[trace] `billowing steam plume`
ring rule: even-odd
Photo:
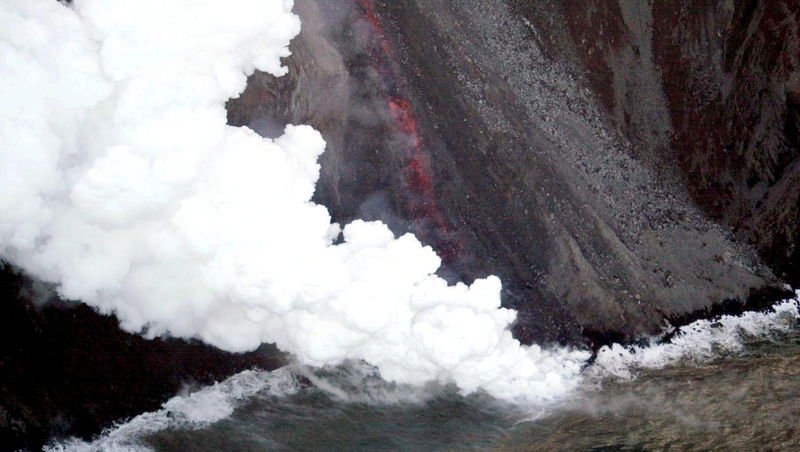
[[[520,347],[507,328],[516,313],[499,307],[501,285],[496,276],[450,287],[434,274],[441,260],[411,234],[396,239],[383,223],[355,221],[342,229],[332,223],[326,208],[310,202],[319,173],[318,159],[325,144],[318,132],[307,126],[288,126],[282,138],[263,139],[248,129],[226,126],[225,101],[244,90],[247,75],[258,69],[280,76],[286,71],[279,63],[300,26],[290,0],[76,0],[68,6],[52,0],[0,0],[0,257],[55,285],[62,297],[84,301],[104,313],[116,313],[124,329],[153,336],[164,334],[197,338],[232,352],[251,350],[263,342],[273,342],[305,364],[322,365],[360,358],[378,367],[386,380],[415,384],[435,380],[455,383],[466,393],[482,387],[495,396],[539,400],[557,397],[575,386],[585,353]],[[345,241],[333,245],[341,232]]]

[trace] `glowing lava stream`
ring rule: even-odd
[[[418,132],[416,118],[408,102],[399,91],[399,77],[392,60],[390,47],[382,32],[379,20],[368,0],[358,0],[370,29],[372,30],[374,43],[370,48],[370,55],[375,71],[388,81],[388,85],[381,90],[386,98],[386,104],[394,122],[395,135],[405,138],[399,145],[403,147],[405,166],[401,175],[405,187],[409,194],[408,206],[411,220],[415,226],[416,232],[421,240],[433,246],[444,262],[453,262],[457,257],[463,245],[453,235],[444,221],[443,216],[436,203],[433,193],[430,169],[423,153],[422,142]],[[431,238],[430,230],[435,234]]]

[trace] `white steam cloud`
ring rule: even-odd
[[[57,286],[61,297],[80,300],[106,313],[115,313],[126,330],[199,339],[232,352],[251,350],[269,341],[309,365],[334,364],[357,358],[378,367],[386,380],[415,384],[433,380],[456,383],[466,394],[481,388],[498,397],[541,401],[559,397],[576,387],[586,352],[522,347],[507,330],[516,313],[500,307],[500,281],[495,277],[450,287],[434,274],[441,260],[411,234],[396,239],[383,223],[356,221],[340,230],[331,220],[326,208],[310,202],[319,173],[318,158],[326,145],[319,134],[308,126],[289,126],[279,140],[262,139],[249,129],[226,126],[225,101],[244,90],[247,75],[258,69],[280,76],[287,70],[279,63],[301,26],[289,0],[76,0],[69,6],[50,0],[0,0],[0,257]],[[341,231],[345,242],[333,246]]]

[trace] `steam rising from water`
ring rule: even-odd
[[[277,140],[262,139],[249,129],[226,126],[225,101],[244,90],[247,75],[257,69],[282,76],[281,60],[300,25],[289,0],[169,1],[77,0],[69,7],[51,0],[0,0],[0,106],[0,257],[55,285],[63,298],[82,300],[105,313],[115,313],[128,331],[198,338],[232,352],[251,350],[263,342],[273,342],[305,364],[319,366],[360,358],[379,368],[383,379],[416,385],[431,380],[456,383],[465,394],[481,388],[498,397],[543,401],[558,397],[576,387],[586,352],[521,347],[508,330],[516,312],[500,308],[500,281],[495,276],[454,287],[434,275],[441,260],[411,234],[396,238],[382,223],[356,221],[339,230],[324,207],[310,202],[319,173],[317,160],[326,145],[319,134],[308,126],[289,126]],[[333,246],[341,231],[344,241]]]

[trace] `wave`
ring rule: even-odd
[[[240,373],[223,382],[190,394],[177,396],[166,403],[161,410],[141,415],[107,430],[97,440],[86,442],[74,439],[48,446],[46,452],[144,452],[152,450],[141,443],[141,438],[167,429],[188,430],[201,429],[231,416],[236,408],[258,396],[285,398],[299,393],[305,387],[310,387],[339,403],[375,405],[422,404],[447,392],[442,385],[432,384],[421,386],[393,384],[381,379],[378,369],[362,361],[351,361],[342,365],[317,368],[299,365],[292,365],[270,372],[251,370]],[[639,370],[657,369],[685,362],[700,364],[743,350],[747,343],[770,340],[776,335],[795,330],[800,319],[800,300],[782,300],[766,312],[747,312],[741,315],[726,315],[712,319],[699,320],[675,330],[667,330],[662,336],[651,338],[646,345],[624,346],[617,344],[600,348],[593,362],[583,370],[584,387],[593,387],[609,379],[634,380]],[[535,421],[551,414],[558,408],[559,401],[552,405],[527,406],[524,422]]]
[[[76,439],[71,439],[45,447],[45,452],[148,452],[152,450],[140,442],[143,437],[168,429],[194,430],[202,428],[231,416],[237,406],[249,400],[257,394],[261,394],[276,397],[283,397],[296,393],[301,386],[295,374],[284,368],[271,372],[252,370],[244,371],[224,381],[189,394],[176,396],[164,404],[161,410],[142,414],[108,429],[94,441],[87,442]]]
[[[746,312],[740,315],[723,315],[716,318],[698,320],[677,329],[669,328],[662,336],[649,339],[648,344],[625,346],[618,344],[602,347],[598,352],[593,364],[584,371],[584,376],[596,380],[606,378],[633,379],[639,369],[658,369],[684,361],[702,363],[732,352],[737,352],[743,349],[747,340],[767,340],[775,333],[786,332],[796,327],[800,314],[800,301],[796,298],[779,302],[766,312]],[[800,290],[796,295],[800,298]]]

